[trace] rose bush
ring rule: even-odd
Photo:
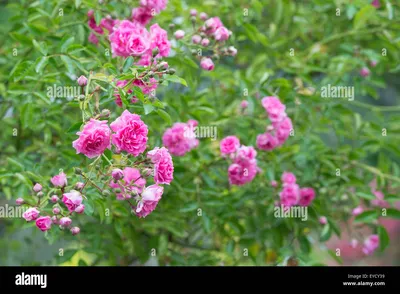
[[[222,3],[190,1],[143,0],[139,1],[20,1],[2,4],[0,95],[2,124],[0,139],[0,199],[26,210],[19,219],[0,219],[7,226],[0,230],[0,262],[15,264],[125,265],[152,262],[162,265],[312,265],[325,263],[321,256],[343,263],[340,246],[332,247],[326,242],[336,238],[362,253],[361,258],[383,252],[395,239],[385,221],[399,218],[400,151],[398,145],[398,100],[391,99],[392,106],[383,106],[386,87],[395,88],[394,76],[399,72],[398,5],[392,1],[368,1],[339,2],[314,0],[307,3],[275,0],[270,2],[254,1],[250,4],[235,0]],[[30,256],[23,260],[16,257],[19,251],[36,252],[29,244],[41,244],[50,254],[45,257]],[[331,91],[337,86],[353,88],[343,98]],[[307,212],[300,218],[289,214],[295,209]],[[22,242],[20,234],[29,233]]]

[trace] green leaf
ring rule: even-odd
[[[376,197],[374,195],[365,193],[363,192],[356,192],[356,195],[360,197],[365,199],[372,200],[376,199]]]
[[[396,209],[390,208],[386,210],[386,217],[400,219],[400,211]]]
[[[172,121],[170,115],[165,111],[161,109],[158,109],[157,112],[158,115],[163,118],[165,122],[169,125],[173,124],[172,123]]]
[[[343,261],[341,257],[336,255],[336,252],[332,250],[328,250],[329,255],[337,262],[342,265],[343,263]]]
[[[13,69],[11,78],[14,78],[15,81],[18,81],[25,77],[31,69],[34,63],[31,61],[24,61],[20,63],[19,63],[15,69]]]
[[[42,72],[44,68],[47,64],[48,62],[48,58],[44,56],[45,57],[40,57],[36,60],[35,65],[35,69],[36,73],[42,73]]]
[[[307,237],[302,235],[301,237],[300,235],[298,241],[299,239],[300,247],[301,251],[307,254],[309,254],[311,251],[311,246],[310,242]]]
[[[96,10],[95,13],[94,17],[95,16],[96,25],[99,26],[102,18],[102,15],[100,10]]]
[[[358,29],[364,26],[365,26],[366,22],[373,16],[376,10],[372,5],[366,5],[355,15],[353,24],[354,28],[354,29]]]
[[[127,72],[128,70],[132,65],[134,61],[134,58],[131,56],[129,56],[125,61],[123,67],[123,72]]]
[[[183,213],[192,211],[196,210],[199,206],[197,202],[192,202],[194,203],[190,203],[186,205],[182,208],[178,211],[180,212],[184,212]]]
[[[84,213],[87,215],[91,216],[93,214],[94,210],[94,205],[92,200],[88,199],[85,201],[84,202],[85,208]]]
[[[66,35],[61,41],[61,46],[60,44],[61,52],[64,53],[66,52],[68,47],[74,42],[75,37]]]
[[[380,251],[384,251],[385,248],[389,245],[390,239],[388,234],[386,230],[383,226],[379,226],[378,228],[379,244],[379,249]]]
[[[192,59],[187,56],[186,55],[183,59],[183,62],[188,65],[196,69],[199,67],[197,63],[192,60]]]
[[[61,257],[60,254],[61,252],[57,255],[58,263],[63,263],[70,260],[75,254],[77,251],[74,249],[70,249],[63,251]]]
[[[47,44],[45,42],[41,42],[40,44],[34,39],[33,38],[32,42],[34,46],[38,51],[42,53],[42,55],[46,56],[48,52]]]
[[[82,0],[75,0],[75,7],[78,9],[81,4]]]
[[[155,108],[153,105],[149,104],[144,104],[143,106],[145,115],[147,115],[152,112]]]
[[[63,55],[62,54],[61,59],[63,62],[69,73],[74,73],[74,69],[75,67],[71,58],[70,58],[67,56]]]
[[[168,76],[164,76],[164,79],[168,81],[174,82],[175,83],[179,83],[187,87],[187,83],[184,79],[179,77],[175,75],[166,75]]]
[[[373,210],[371,211],[366,211],[356,216],[354,222],[358,223],[360,222],[364,222],[366,223],[371,222],[377,219],[378,217],[378,211]]]
[[[76,134],[79,130],[80,132],[80,130],[82,123],[83,122],[78,122],[74,124],[67,130],[67,133],[74,134]]]
[[[202,216],[203,226],[206,233],[210,233],[211,231],[211,222],[209,217],[208,217],[204,212]]]
[[[320,237],[320,241],[323,242],[324,242],[330,239],[331,235],[332,232],[329,224],[326,224],[324,227]]]

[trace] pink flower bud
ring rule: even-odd
[[[17,206],[18,205],[22,205],[24,202],[23,198],[17,198],[16,201]]]
[[[78,84],[81,86],[86,86],[87,84],[87,78],[85,76],[81,75],[77,80]]]
[[[248,106],[248,101],[247,100],[243,100],[242,102],[241,100],[240,106],[241,108],[246,109]]]
[[[352,215],[356,216],[362,213],[363,212],[363,208],[359,206],[355,208],[354,208],[352,212]]]
[[[370,75],[370,70],[366,67],[365,67],[360,70],[360,74],[362,77],[366,77]]]
[[[75,210],[75,212],[79,214],[83,213],[85,208],[84,204],[82,204],[78,206]]]
[[[191,9],[190,12],[191,17],[192,16],[196,16],[197,14],[197,10],[195,9]]]
[[[57,216],[53,216],[51,219],[53,224],[58,225],[59,223],[59,218],[58,220]]]
[[[185,32],[182,30],[177,30],[174,35],[176,39],[181,39],[185,36]]]
[[[201,60],[200,65],[204,70],[211,71],[214,69],[214,65],[213,61],[209,58],[206,57]]]
[[[374,60],[370,61],[370,66],[372,67],[376,67],[376,66],[378,62]]]
[[[381,4],[380,6],[380,1],[378,0],[373,0],[371,4],[377,9],[380,8]]]
[[[231,56],[236,56],[237,52],[237,49],[235,47],[231,46],[229,47],[228,48],[228,52],[229,52]]]
[[[201,45],[205,47],[207,47],[208,46],[210,42],[209,39],[205,38],[201,40]]]
[[[55,176],[51,178],[51,183],[56,187],[61,187],[61,188],[66,186],[67,184],[67,178],[65,173],[61,172],[60,174]]]
[[[197,35],[193,35],[192,40],[192,41],[194,44],[198,44],[200,43],[202,38],[200,37],[202,36]]]
[[[208,16],[205,12],[201,12],[199,16],[200,16],[200,19],[204,21],[205,20],[209,17]]]
[[[40,192],[42,190],[42,186],[38,183],[36,183],[33,188],[34,191],[36,192]]]
[[[52,195],[51,198],[51,202],[56,203],[60,200],[59,199],[57,195]]]
[[[275,187],[279,186],[278,185],[277,181],[274,180],[270,182],[271,186],[275,188]]]
[[[75,188],[78,190],[82,190],[84,188],[85,184],[81,182],[77,182],[75,185]]]
[[[58,215],[60,213],[60,209],[58,207],[54,207],[56,208],[53,208],[52,212],[54,213],[52,214]]]
[[[78,227],[74,227],[70,230],[72,234],[72,235],[76,235],[80,233],[80,228]]]
[[[319,218],[319,223],[323,225],[327,224],[327,218],[324,216],[323,216]]]
[[[223,27],[219,27],[215,32],[214,34],[215,40],[220,41],[224,41],[228,39],[230,35],[230,31],[227,28]]]
[[[59,222],[61,227],[67,227],[71,225],[72,221],[69,217],[62,217]]]
[[[87,13],[87,16],[90,18],[94,17],[94,11],[93,10],[89,10]]]
[[[162,68],[167,69],[169,65],[168,64],[168,63],[164,61],[159,64],[160,68]]]
[[[112,177],[117,181],[123,178],[124,175],[122,170],[120,169],[113,169],[112,173]]]

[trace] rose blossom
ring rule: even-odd
[[[285,109],[286,109],[285,105],[281,103],[281,102],[277,97],[273,96],[268,96],[270,97],[264,97],[262,100],[262,105],[265,109],[269,116],[269,119],[273,122],[279,122],[286,116]]]
[[[201,12],[199,16],[201,20],[205,20],[209,17],[208,16],[205,12]]]
[[[141,193],[146,183],[145,179],[141,177],[140,171],[135,168],[127,167],[124,168],[122,178],[118,179],[116,178],[117,182],[111,181],[109,186],[114,189],[120,189],[121,193],[116,193],[117,200],[121,200],[128,199],[132,198],[132,193],[134,194]]]
[[[51,178],[51,183],[56,187],[65,187],[67,184],[67,178],[65,173],[63,172],[59,173],[61,174],[55,176]]]
[[[168,150],[164,147],[161,148],[157,147],[147,153],[147,157],[151,159],[151,160],[154,165],[154,180],[156,184],[169,184],[173,180],[173,176],[174,168],[172,158]]]
[[[25,220],[29,222],[30,221],[37,219],[39,216],[40,211],[36,209],[38,208],[32,207],[28,209],[22,215]]]
[[[82,75],[77,79],[77,83],[81,86],[86,86],[87,82],[87,78],[83,75]]]
[[[236,152],[240,146],[240,142],[238,138],[235,136],[229,136],[221,140],[220,145],[220,150],[223,155],[231,154],[232,153]]]
[[[192,43],[197,44],[199,44],[200,43],[202,39],[201,36],[197,35],[193,35],[192,38]]]
[[[134,156],[137,156],[142,153],[146,149],[148,129],[145,123],[141,120],[139,115],[130,113],[128,110],[125,110],[120,117],[110,124],[110,128],[116,133],[112,135],[112,143],[116,146],[117,152],[124,151],[128,152]]]
[[[282,121],[278,122],[274,122],[273,124],[275,131],[276,136],[279,142],[278,145],[282,145],[288,138],[289,137],[291,132],[293,129],[292,122],[290,118],[289,117],[285,117]]]
[[[257,147],[262,150],[271,151],[276,148],[279,144],[279,143],[278,139],[271,134],[269,133],[263,133],[265,134],[260,134],[257,136],[256,143]]]
[[[325,216],[321,216],[319,219],[319,223],[323,225],[326,225],[327,223],[327,218]]]
[[[219,27],[215,32],[214,34],[215,40],[220,41],[224,41],[228,39],[230,35],[230,33],[228,29],[224,27]]]
[[[114,27],[114,31],[110,34],[109,39],[111,43],[111,48],[114,56],[120,56],[124,57],[133,56],[139,56],[146,52],[150,47],[150,33],[141,24],[132,22],[127,20],[123,20],[118,24]]]
[[[282,175],[281,179],[284,184],[295,184],[296,182],[296,178],[294,174],[289,172],[284,172]]]
[[[360,75],[363,77],[366,77],[370,75],[370,71],[367,67],[363,67],[360,71]]]
[[[270,185],[275,188],[275,187],[279,186],[278,185],[277,181],[274,180],[270,182]]]
[[[118,24],[119,22],[119,20],[115,20],[110,17],[112,16],[108,16],[105,18],[101,19],[100,23],[100,27],[101,27],[107,30],[111,33],[113,30],[114,26]]]
[[[77,140],[73,141],[73,146],[76,150],[77,154],[81,153],[85,155],[89,158],[93,158],[98,156],[102,154],[106,148],[111,149],[110,136],[110,129],[107,124],[107,121],[101,121],[91,118],[89,122],[86,123],[82,131],[76,133],[79,137]]]
[[[228,171],[228,175],[230,184],[236,185],[240,186],[252,181],[257,173],[257,165],[255,161],[250,161],[245,164],[241,163],[234,163],[229,166]]]
[[[84,212],[85,206],[86,205],[83,204],[79,205],[77,208],[76,206],[75,212],[79,214],[82,214]]]
[[[64,193],[63,196],[62,200],[63,202],[67,207],[70,212],[75,211],[75,210],[82,202],[82,196],[80,192],[73,190],[72,190],[68,193]]]
[[[76,235],[80,233],[80,228],[78,227],[72,227],[70,230],[72,234],[72,235]]]
[[[201,68],[205,69],[203,70],[212,71],[214,69],[214,65],[213,61],[209,58],[208,57],[204,57],[204,59],[203,57],[200,63]]]
[[[150,186],[145,188],[145,189],[142,193],[141,197],[137,204],[137,207],[135,211],[138,217],[143,217],[143,218],[150,214],[156,207],[163,193],[163,189],[165,189],[161,186],[156,185],[152,185]]]
[[[169,54],[171,46],[170,42],[168,39],[168,33],[157,24],[153,24],[150,28],[151,41],[151,45],[150,50],[157,48],[159,49],[159,54],[156,56],[157,58],[162,57],[167,57]]]
[[[36,225],[42,232],[46,231],[50,229],[52,224],[52,220],[50,216],[42,216],[36,220]]]
[[[51,198],[51,202],[56,203],[60,200],[59,199],[57,195],[52,195]]]
[[[243,100],[242,102],[241,100],[240,106],[242,109],[246,109],[247,108],[249,103],[248,102],[247,100]]]
[[[215,33],[218,28],[223,27],[223,25],[221,21],[218,17],[214,17],[209,19],[205,22],[206,31],[206,35],[207,34],[211,35]]]
[[[301,206],[309,206],[314,199],[315,197],[315,192],[313,188],[304,187],[306,188],[300,188],[300,194],[299,203],[297,203]]]
[[[118,180],[122,178],[124,175],[123,171],[121,169],[115,168],[117,169],[113,169],[112,172],[112,177],[115,179],[113,180]]]
[[[23,198],[17,198],[16,200],[16,204],[19,205],[25,204],[24,203],[24,202]]]
[[[89,35],[88,40],[89,42],[95,44],[96,46],[99,42],[99,41],[96,35],[95,34],[91,32]]]
[[[286,207],[290,207],[294,205],[298,204],[299,198],[299,189],[298,185],[294,184],[289,184],[285,185],[279,195],[280,196],[281,204],[285,206]]]
[[[54,208],[53,208],[52,212],[54,212],[52,213],[56,215],[59,214],[61,212],[60,208],[56,207]]]
[[[168,0],[140,0],[140,5],[149,9],[154,9],[155,12],[158,13],[165,9],[168,2]]]
[[[364,254],[368,255],[372,255],[375,250],[379,247],[379,239],[378,235],[370,235],[364,242],[362,250]]]
[[[363,212],[363,208],[359,206],[355,208],[352,210],[352,215],[355,216],[356,216],[362,213]]]
[[[164,133],[162,139],[163,145],[166,146],[171,154],[177,156],[182,156],[191,150],[197,147],[200,141],[196,137],[194,131],[194,125],[192,120],[187,123],[175,123],[172,127],[167,129]]]
[[[145,7],[138,7],[132,9],[132,20],[141,24],[144,26],[148,24],[151,20],[153,17],[151,9],[149,9]]]
[[[246,163],[250,161],[254,161],[256,157],[257,153],[257,151],[251,146],[245,146],[243,145],[237,149],[237,155],[236,153],[235,163]]]

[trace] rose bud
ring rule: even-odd
[[[192,37],[192,41],[194,44],[198,44],[200,43],[202,38],[200,37],[202,36],[197,35],[193,35]]]
[[[196,16],[197,14],[197,10],[195,9],[191,9],[190,12],[191,17],[192,16]]]
[[[34,191],[36,192],[40,192],[42,190],[42,186],[38,183],[36,183],[33,188]]]
[[[84,204],[82,204],[78,206],[75,210],[75,212],[79,214],[83,213],[85,208]]]
[[[177,39],[181,39],[185,36],[185,32],[182,30],[177,30],[174,34],[175,38]]]
[[[209,17],[208,16],[205,12],[201,12],[200,15],[199,14],[201,20],[205,20]]]
[[[86,86],[87,84],[87,78],[85,76],[81,75],[77,80],[78,84],[81,86]]]
[[[210,42],[209,39],[205,38],[201,40],[201,45],[205,47],[207,47],[208,46]]]
[[[117,181],[123,178],[124,175],[122,170],[120,169],[113,169],[112,173],[112,177]]]
[[[54,216],[50,219],[52,219],[53,224],[58,225],[59,223],[59,218],[58,220],[57,216]]]
[[[69,217],[62,217],[59,222],[61,227],[67,227],[71,225],[72,221]]]
[[[37,209],[33,207],[34,208],[30,208],[25,211],[22,216],[23,216],[24,219],[29,222],[30,221],[37,219],[39,217],[39,213],[40,213]]]
[[[85,184],[81,182],[77,182],[75,185],[75,188],[78,190],[82,190],[84,188]]]
[[[18,205],[22,205],[24,202],[23,198],[17,198],[16,201],[17,206]]]
[[[76,235],[80,233],[80,228],[78,227],[74,227],[70,230],[72,234],[72,235]]]
[[[248,106],[248,101],[244,100],[240,103],[240,107],[243,109],[246,109]]]
[[[56,203],[60,200],[59,199],[57,195],[52,195],[51,198],[51,202]]]
[[[36,226],[43,232],[49,230],[51,228],[52,222],[51,217],[47,216],[42,216],[36,220]]]
[[[54,213],[52,214],[58,215],[60,212],[60,208],[56,207],[54,208],[53,208],[52,212]]]

